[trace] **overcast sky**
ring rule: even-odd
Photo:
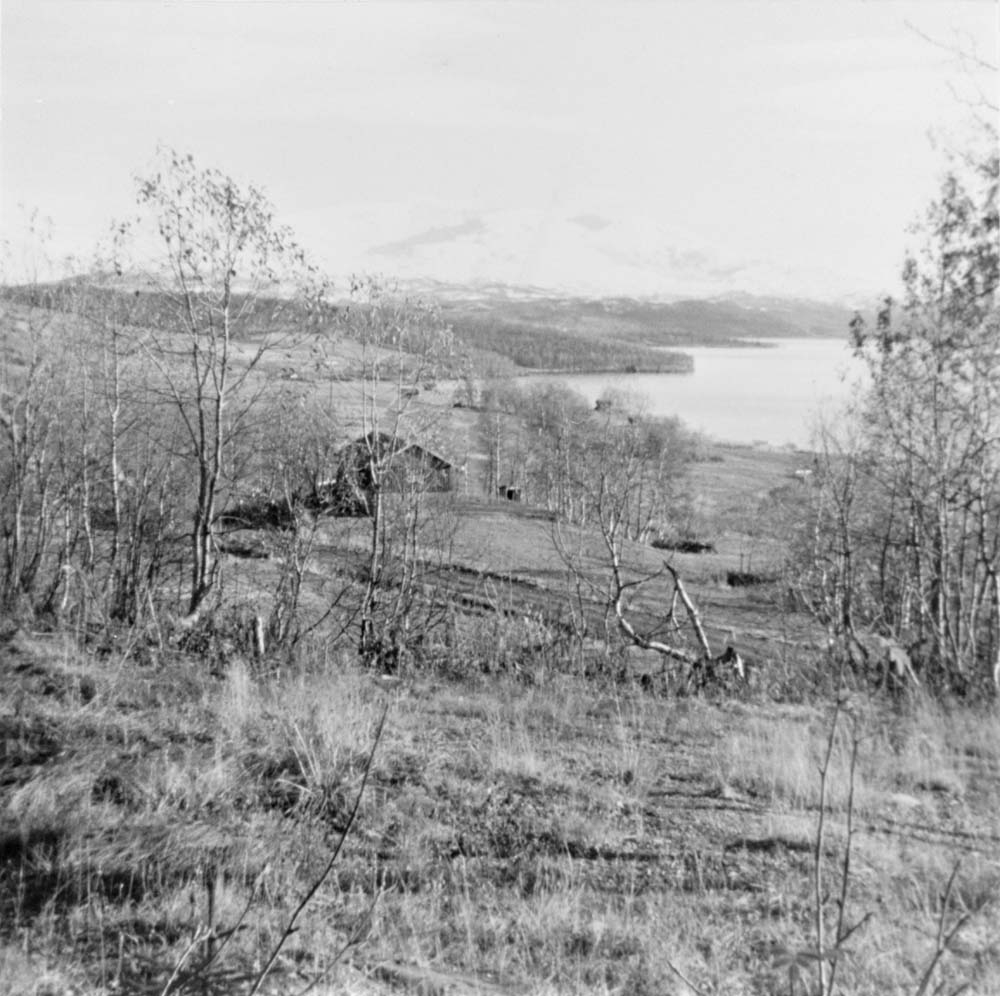
[[[932,194],[945,163],[942,147],[968,141],[967,109],[952,91],[973,95],[954,57],[917,32],[997,61],[998,11],[995,3],[707,2],[592,3],[378,2],[160,2],[156,0],[2,0],[2,218],[5,235],[16,238],[21,203],[53,218],[56,251],[86,254],[114,218],[134,210],[132,175],[149,164],[159,141],[266,189],[283,219],[336,274],[369,269],[448,280],[498,280],[603,293],[699,293],[729,288],[829,296],[887,288],[898,274],[909,224]]]

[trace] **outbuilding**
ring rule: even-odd
[[[453,491],[456,487],[459,470],[450,461],[424,446],[384,432],[370,432],[345,445],[338,453],[336,473],[331,478],[317,485],[316,499],[319,505],[335,514],[350,515],[368,514],[377,487],[384,493],[402,494]]]

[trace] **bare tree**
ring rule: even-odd
[[[263,385],[250,376],[282,331],[279,322],[299,323],[322,304],[324,287],[288,229],[276,224],[271,203],[257,187],[242,187],[218,170],[199,168],[192,158],[165,149],[154,172],[138,179],[138,202],[155,224],[163,265],[152,297],[147,352],[159,375],[163,389],[180,420],[186,441],[184,457],[192,464],[195,483],[191,508],[189,614],[195,617],[218,577],[215,532],[233,468],[232,445],[251,414]]]
[[[75,389],[74,371],[65,345],[74,333],[73,323],[53,309],[51,287],[42,283],[39,273],[52,267],[46,255],[50,224],[35,213],[29,219],[31,243],[18,270],[6,259],[4,277],[17,281],[6,286],[0,305],[0,607],[7,613],[53,612],[79,537],[79,521],[73,514],[73,499],[79,495],[79,421],[70,401]]]
[[[934,683],[964,690],[988,677],[1000,689],[1000,379],[1000,315],[996,304],[1000,273],[1000,225],[997,200],[1000,165],[994,146],[973,168],[950,173],[921,225],[925,240],[921,250],[905,260],[903,300],[885,299],[872,324],[857,315],[851,326],[856,353],[868,363],[871,385],[858,409],[856,434],[848,447],[823,452],[813,531],[817,563],[829,566],[823,577],[833,630],[853,643],[856,629],[868,630],[918,651]]]
[[[452,490],[457,469],[432,452],[439,414],[418,404],[420,386],[434,381],[452,351],[452,335],[435,308],[396,292],[373,279],[356,282],[353,290],[356,303],[346,318],[346,334],[362,344],[362,374],[353,420],[362,432],[343,449],[335,488],[341,500],[346,496],[368,519],[364,577],[359,616],[359,651],[363,660],[389,669],[397,666],[427,634],[429,619],[415,620],[416,606],[443,614],[423,589],[429,559],[442,556],[448,545],[448,518],[440,507],[428,514],[428,497],[431,492]]]
[[[576,483],[578,471],[583,462],[585,446],[590,426],[592,408],[584,397],[561,382],[545,382],[533,385],[524,393],[523,418],[527,440],[526,480],[529,498],[566,521],[580,522],[586,516],[586,504],[583,493]]]
[[[0,440],[0,542],[2,546],[2,589],[0,602],[9,611],[21,606],[25,611],[35,611],[41,581],[58,538],[58,522],[65,494],[58,455],[59,433],[67,414],[61,402],[65,395],[66,370],[54,346],[53,315],[9,302],[4,302],[0,316]]]
[[[571,546],[566,531],[557,520],[554,531],[555,545],[577,584],[588,587],[594,600],[602,605],[627,643],[659,653],[663,658],[684,665],[687,682],[698,686],[719,677],[726,668],[742,676],[743,662],[733,647],[714,655],[695,604],[674,565],[664,561],[661,569],[651,573],[628,563],[629,544],[646,540],[655,523],[662,526],[683,496],[686,467],[693,453],[689,438],[677,421],[647,419],[619,402],[617,409],[613,404],[591,420],[584,461],[572,476],[580,494],[577,505],[587,511],[583,521],[597,530],[603,548],[596,567],[588,567],[580,548]],[[655,634],[643,632],[635,621],[630,604],[643,587],[664,576],[670,579],[672,589]],[[676,614],[678,601],[683,607],[694,643],[684,639]]]

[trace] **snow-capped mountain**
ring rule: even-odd
[[[385,208],[351,240],[351,270],[383,273],[407,283],[425,281],[471,288],[488,285],[522,288],[528,293],[553,293],[591,297],[630,296],[668,300],[683,297],[708,297],[739,292],[757,295],[792,296],[829,300],[842,296],[846,285],[843,275],[817,271],[760,258],[729,258],[723,248],[711,248],[691,235],[643,218],[613,218],[594,213],[563,214],[526,209],[483,213],[453,214],[443,222],[415,213],[392,224]],[[388,231],[405,232],[397,237],[382,238]]]

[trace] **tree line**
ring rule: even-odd
[[[513,321],[494,315],[476,315],[467,313],[454,316],[453,328],[457,343],[469,350],[489,350],[508,358],[518,367],[525,369],[570,372],[624,372],[689,373],[694,368],[691,357],[681,352],[657,350],[645,346],[594,334],[583,334],[579,330],[567,331],[556,326]]]
[[[695,438],[678,419],[650,416],[642,398],[610,389],[595,405],[561,381],[530,381],[524,385],[510,379],[485,380],[476,393],[480,446],[485,455],[485,488],[488,494],[497,494],[543,508],[561,521],[582,526],[593,524],[601,480],[613,481],[621,491],[627,512],[623,521],[629,539],[643,544],[662,531],[675,527],[688,493],[688,468],[696,448]]]

